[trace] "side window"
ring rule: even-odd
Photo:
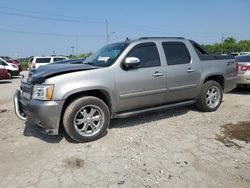
[[[0,60],[0,65],[7,66],[7,65],[4,61]]]
[[[168,66],[169,65],[176,65],[185,64],[189,64],[191,59],[189,52],[185,44],[181,42],[166,42],[162,43],[166,58]]]
[[[36,62],[34,63],[50,63],[51,59],[52,58],[36,58]]]
[[[32,57],[29,61],[30,65],[33,61],[33,58]]]
[[[140,65],[136,67],[138,68],[144,68],[149,67],[160,66],[160,60],[158,51],[156,45],[153,43],[144,43],[146,44],[141,44],[134,47],[127,55],[127,57],[135,57],[139,58],[140,62]]]
[[[54,61],[55,62],[56,61],[60,61],[64,59],[65,58],[54,58],[53,62]]]

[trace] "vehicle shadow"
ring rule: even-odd
[[[61,134],[57,135],[48,135],[41,132],[37,126],[29,122],[25,122],[25,127],[23,133],[24,136],[30,137],[34,137],[46,142],[49,143],[55,144],[56,143],[60,143],[60,142],[66,135],[67,134],[63,131],[58,132]]]
[[[176,116],[179,116],[185,114],[190,111],[197,111],[197,109],[193,106],[188,106],[186,107],[182,107],[174,109],[163,110],[154,112],[149,112],[142,115],[138,115],[133,117],[128,118],[116,119],[111,120],[110,129],[123,128],[125,128],[135,126],[139,126],[142,124],[169,118]],[[80,144],[79,143],[71,139],[66,133],[63,127],[64,126],[60,126],[59,135],[47,135],[41,132],[37,126],[29,122],[25,122],[25,129],[24,127],[23,135],[29,137],[31,136],[39,139],[45,142],[53,144],[60,143],[63,138],[65,138],[69,143],[78,144]]]
[[[250,87],[246,88],[248,87],[236,87],[235,89],[228,93],[233,94],[248,95],[250,95]]]
[[[120,119],[116,119],[112,120],[110,125],[110,129],[115,128],[125,128],[134,126],[138,126],[141,124],[150,123],[148,122],[156,121],[169,118],[176,116],[179,116],[185,114],[190,111],[197,111],[197,110],[194,105],[192,106],[183,107],[172,109],[164,110],[152,112],[149,112],[145,114],[139,115],[132,117]]]
[[[13,83],[11,81],[7,80],[2,80],[1,79],[0,84],[6,84]]]

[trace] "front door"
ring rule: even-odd
[[[129,53],[125,57],[136,57],[140,60],[140,64],[137,66],[129,69],[123,68],[119,69],[116,73],[116,83],[117,93],[119,93],[117,101],[118,101],[118,111],[123,111],[142,108],[145,107],[153,106],[165,103],[166,95],[166,80],[165,73],[161,65],[158,50],[155,43],[143,43],[145,44],[140,44],[131,49]]]

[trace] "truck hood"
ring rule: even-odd
[[[100,68],[91,65],[83,64],[50,64],[52,65],[47,65],[39,67],[35,72],[29,79],[28,77],[28,82],[32,83],[33,84],[40,84],[44,82],[47,78],[49,78],[63,74],[80,71],[83,71],[95,69]]]

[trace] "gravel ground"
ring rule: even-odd
[[[247,142],[234,139],[223,143],[218,139],[218,135],[222,135],[222,126],[228,124],[236,125],[240,121],[245,121],[248,128],[250,120],[250,89],[237,89],[230,93],[224,95],[224,101],[218,111],[210,113],[201,113],[191,106],[172,110],[158,112],[125,119],[116,119],[111,122],[111,127],[105,137],[94,142],[78,144],[70,141],[62,129],[59,136],[48,136],[41,133],[33,126],[18,119],[14,114],[12,96],[15,90],[19,88],[19,77],[12,80],[0,81],[0,183],[0,187],[82,187],[179,187],[233,187],[250,187],[250,146]]]

